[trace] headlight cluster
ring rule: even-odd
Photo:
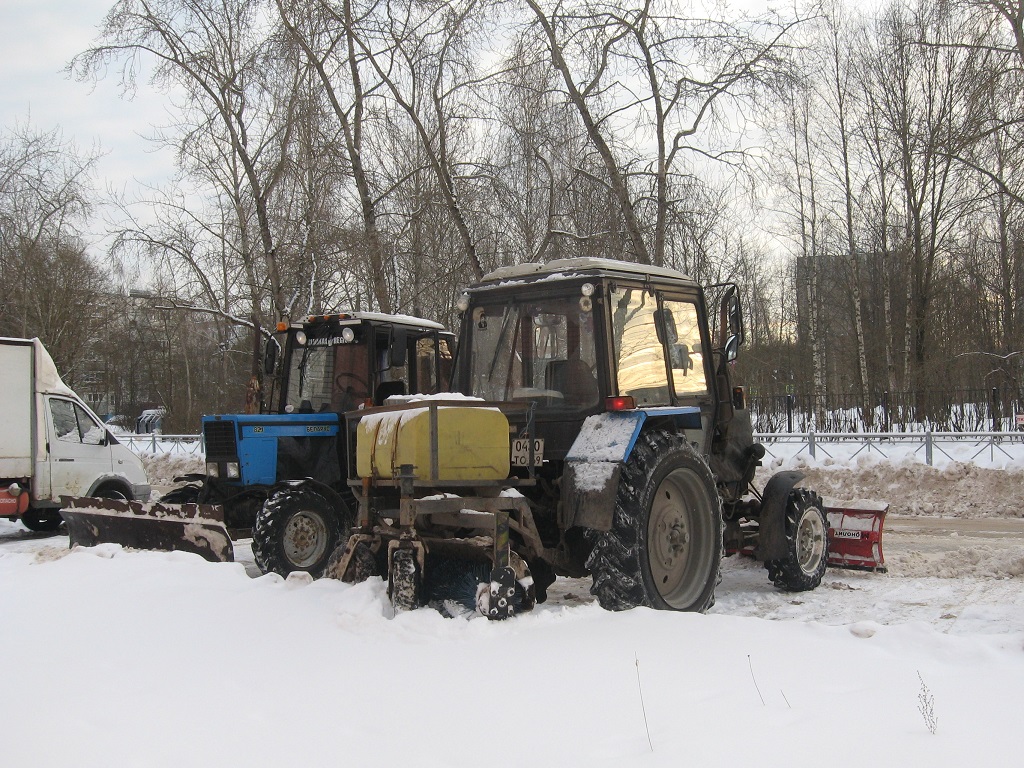
[[[225,469],[224,477],[228,479],[240,479],[240,466],[238,462],[228,462],[224,465]],[[214,478],[221,478],[221,465],[215,462],[208,462],[206,465],[207,476]]]

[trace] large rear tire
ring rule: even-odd
[[[681,611],[704,611],[713,604],[722,556],[722,510],[714,479],[705,461],[680,437],[664,431],[654,430],[642,433],[621,474],[611,531],[594,533],[594,545],[586,563],[593,576],[591,591],[606,610],[623,610],[638,606]]]
[[[257,516],[253,534],[253,551],[255,562],[263,573],[273,572],[283,576],[296,571],[306,572],[317,578],[322,575],[332,554],[341,541],[341,533],[351,527],[355,519],[349,510],[339,510],[322,494],[307,485],[285,487],[270,496]]]
[[[765,562],[770,581],[778,588],[792,592],[813,590],[820,584],[827,566],[828,554],[827,519],[822,500],[814,491],[798,488],[791,491],[787,505],[785,527],[787,553],[785,558]]]

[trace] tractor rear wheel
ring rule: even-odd
[[[770,581],[777,587],[786,591],[811,591],[820,584],[827,566],[828,555],[827,518],[821,498],[814,491],[798,488],[791,491],[786,510],[785,528],[787,553],[785,558],[765,562]]]
[[[713,604],[714,590],[719,578],[722,549],[722,518],[721,503],[711,471],[695,450],[680,437],[664,431],[652,430],[641,434],[620,476],[611,531],[593,533],[594,545],[586,564],[594,576],[591,591],[606,610],[622,610],[641,605],[665,610],[704,611]]]
[[[342,521],[340,513],[325,496],[308,486],[288,486],[271,495],[258,513],[253,531],[253,552],[256,563],[263,573],[273,572],[283,576],[295,571],[304,571],[315,577],[322,576],[330,557],[340,542],[342,529],[350,527],[352,520]]]

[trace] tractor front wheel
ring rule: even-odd
[[[827,565],[828,556],[827,519],[823,503],[817,493],[800,488],[791,491],[786,510],[785,530],[786,536],[786,558],[765,561],[769,577],[775,586],[786,591],[807,591],[815,589],[821,582]]]
[[[669,432],[654,430],[642,433],[620,476],[611,531],[592,533],[594,545],[586,564],[594,576],[591,591],[605,609],[622,610],[642,605],[659,609],[702,612],[713,604],[714,590],[719,578],[722,549],[722,515],[720,498],[708,465],[684,439]]]
[[[256,563],[263,573],[273,572],[283,576],[295,571],[304,571],[315,577],[322,575],[332,554],[340,542],[342,526],[339,513],[324,495],[307,486],[294,486],[282,489],[270,496],[257,516],[253,534],[253,552]]]

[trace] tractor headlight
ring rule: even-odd
[[[305,332],[301,331],[297,331],[294,338],[297,345],[301,346],[305,346],[307,339]]]
[[[355,338],[355,333],[353,328],[349,327],[342,328],[341,334],[342,338],[345,343],[352,343]]]
[[[460,312],[465,312],[468,310],[470,301],[468,293],[462,293],[457,301],[456,306]]]
[[[208,462],[206,465],[207,476],[214,478],[220,478],[219,465],[215,462]]]
[[[581,287],[581,292],[583,296],[587,297],[591,297],[593,294],[595,289],[593,284],[589,283],[584,283]]]
[[[228,479],[238,479],[240,476],[240,470],[239,463],[235,462],[228,462],[226,465],[226,475]]]

